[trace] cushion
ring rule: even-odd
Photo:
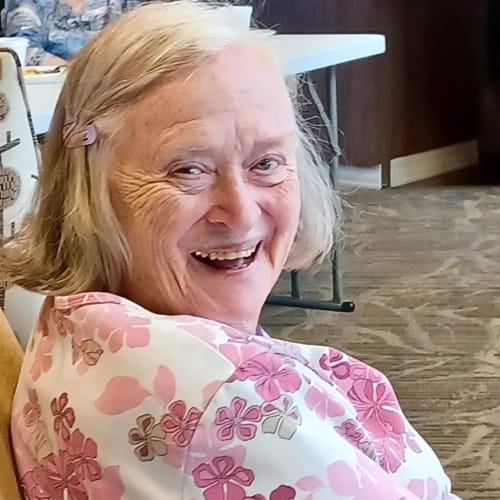
[[[22,361],[23,355],[22,349],[1,310],[0,311],[0,500],[15,500],[21,498],[19,492],[15,473],[15,469],[10,437],[10,424],[12,403]]]

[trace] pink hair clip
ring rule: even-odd
[[[78,148],[88,146],[94,144],[97,138],[97,129],[93,123],[83,126],[79,125],[76,121],[67,121],[63,127],[63,141],[66,148]]]

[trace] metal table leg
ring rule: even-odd
[[[300,297],[299,274],[296,270],[291,272],[291,296],[269,296],[266,304],[300,308],[305,308],[344,312],[354,312],[355,304],[350,301],[342,301],[342,269],[340,252],[335,250],[332,257],[332,281],[333,295],[332,300],[313,300]],[[330,170],[332,184],[334,188],[338,186],[338,176],[339,160],[342,153],[339,143],[338,116],[336,76],[336,68],[331,66],[328,70],[330,114],[326,112],[312,81],[307,76],[307,82],[311,96],[327,128],[329,139],[333,152],[333,158]]]

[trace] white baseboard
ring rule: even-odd
[[[382,189],[382,165],[378,165],[366,167],[340,165],[338,171],[339,188],[348,187],[358,187],[372,189]]]
[[[477,141],[469,141],[419,153],[403,157],[392,159],[390,162],[390,186],[395,187],[415,182],[434,177],[472,166],[478,163]]]

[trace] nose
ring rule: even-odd
[[[261,210],[258,198],[258,188],[250,184],[240,177],[236,176],[226,179],[221,179],[213,186],[213,194],[212,205],[206,216],[208,221],[213,224],[223,224],[234,231],[249,232],[256,227],[258,219],[261,214]]]

